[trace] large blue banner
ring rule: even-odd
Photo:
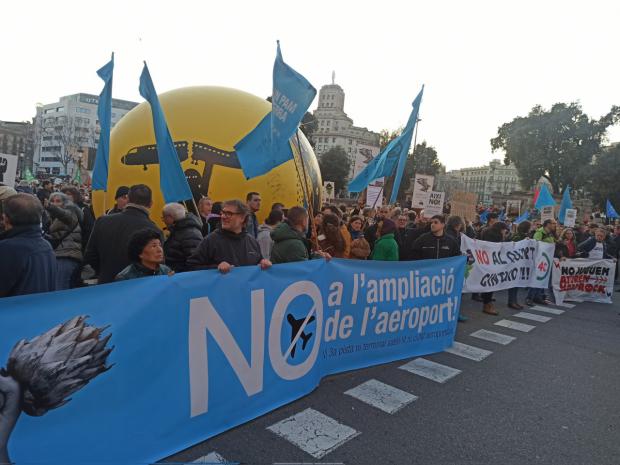
[[[156,461],[312,392],[323,376],[399,359],[441,351],[453,343],[460,303],[466,257],[439,260],[411,262],[363,262],[351,260],[314,261],[279,265],[263,272],[257,267],[237,268],[227,275],[205,271],[133,280],[88,288],[12,298],[0,299],[0,377],[0,461],[63,465],[97,463],[134,464]]]

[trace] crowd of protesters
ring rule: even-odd
[[[519,241],[528,238],[555,244],[555,256],[560,259],[588,257],[617,259],[620,248],[620,224],[613,227],[592,223],[564,229],[553,220],[511,223],[502,211],[483,211],[471,221],[458,216],[436,215],[429,218],[406,208],[384,206],[367,208],[326,205],[312,217],[304,207],[274,203],[260,225],[256,212],[264,212],[260,192],[249,192],[244,200],[214,201],[206,197],[197,202],[198,214],[190,213],[182,203],[167,203],[160,212],[152,211],[152,192],[147,185],[122,186],[117,189],[114,206],[96,220],[88,199],[88,191],[72,185],[55,186],[50,182],[43,182],[39,189],[15,189],[0,184],[0,297],[68,289],[96,282],[100,284],[149,276],[165,275],[203,269],[216,269],[226,274],[236,267],[254,265],[264,269],[276,264],[320,258],[395,261],[438,259],[460,255],[461,234],[489,242]],[[531,288],[521,290],[521,299],[528,306],[550,304],[551,295],[547,290]],[[484,314],[498,315],[493,293],[472,294],[472,299],[482,302]],[[524,308],[519,302],[519,287],[508,291],[508,307],[517,310]],[[150,218],[160,214],[164,231]]]

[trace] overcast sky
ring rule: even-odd
[[[138,82],[143,59],[147,60],[157,91],[161,92],[190,85],[224,85],[241,89],[263,97],[270,95],[276,40],[280,38],[284,59],[318,88],[330,82],[332,70],[336,70],[336,82],[346,91],[345,110],[356,124],[376,131],[396,128],[406,123],[411,104],[423,82],[426,86],[421,109],[418,142],[424,140],[437,148],[441,162],[451,169],[484,164],[503,155],[491,152],[489,141],[500,125],[540,104],[547,107],[558,101],[580,101],[588,115],[598,118],[620,101],[620,51],[618,35],[619,1],[598,1],[401,1],[198,1],[68,1],[2,2],[2,65],[0,73],[0,120],[31,120],[37,102],[52,103],[61,96],[81,92],[99,94],[103,85],[95,73],[115,51],[114,97],[139,101]],[[611,141],[620,140],[620,127],[610,131]]]

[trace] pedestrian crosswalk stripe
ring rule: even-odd
[[[492,351],[487,350],[465,344],[455,341],[451,347],[445,350],[445,352],[472,360],[477,361],[482,361],[487,357],[492,354]]]
[[[457,369],[422,358],[417,358],[399,367],[399,368],[426,378],[439,383],[444,383],[448,380],[458,375],[462,371]]]
[[[480,329],[469,335],[471,336],[480,339],[496,343],[503,345],[507,345],[516,339],[515,337],[491,331]]]
[[[339,423],[334,419],[313,409],[309,408],[266,428],[292,443],[316,459],[320,459],[341,445],[357,436],[361,433],[350,427]]]
[[[527,312],[520,312],[515,314],[512,316],[530,320],[544,323],[549,321],[553,318],[549,317],[535,314]]]
[[[370,379],[360,385],[345,392],[345,394],[353,397],[359,400],[390,414],[394,414],[408,404],[416,400],[417,396],[404,391],[374,379]]]
[[[503,319],[493,324],[522,332],[528,332],[535,328],[535,326],[529,325],[508,320]]]
[[[190,463],[209,465],[214,464],[212,465],[219,464],[232,464],[233,462],[228,461],[216,452],[212,452]]]
[[[564,302],[562,303],[554,303],[553,305],[557,306],[571,309],[575,307],[575,304],[568,303],[564,303]]]
[[[534,307],[529,307],[529,310],[534,310],[551,314],[558,315],[565,313],[565,311],[563,310],[548,307],[536,306],[532,306]]]

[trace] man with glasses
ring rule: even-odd
[[[250,212],[248,206],[239,200],[230,200],[223,203],[221,214],[221,228],[216,230],[204,238],[187,262],[190,269],[195,270],[216,268],[223,274],[227,273],[237,266],[260,265],[261,269],[269,268],[272,262],[262,258],[260,247],[256,239],[247,232],[246,225]]]
[[[249,192],[246,197],[247,207],[249,210],[246,228],[248,233],[256,239],[258,236],[259,228],[259,224],[257,219],[256,214],[260,209],[262,200],[258,192]]]

